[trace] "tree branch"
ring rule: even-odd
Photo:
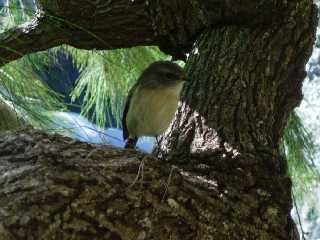
[[[176,58],[182,58],[191,48],[198,33],[204,29],[211,26],[235,24],[246,26],[253,26],[259,24],[267,24],[275,21],[275,18],[280,19],[278,13],[286,7],[286,1],[268,1],[262,0],[258,1],[248,0],[236,1],[208,0],[204,1],[196,0],[149,1],[139,0],[129,1],[125,0],[113,1],[97,1],[93,2],[85,0],[71,1],[43,0],[33,20],[26,24],[10,30],[0,35],[0,53],[2,65],[18,58],[26,54],[43,50],[65,43],[78,48],[89,49],[108,49],[125,48],[143,45],[156,45],[167,54],[171,54]]]
[[[141,153],[130,151],[124,151],[106,146],[94,146],[57,135],[48,135],[32,130],[13,133],[0,134],[0,240],[23,239],[160,239],[207,239],[211,236],[238,236],[236,221],[240,221],[233,209],[240,208],[244,203],[230,193],[226,194],[219,191],[215,181],[206,179],[178,168],[170,172],[170,166]],[[140,173],[140,177],[136,183],[132,184],[137,175],[142,160],[146,167]],[[229,226],[227,230],[218,226],[222,221]],[[229,219],[225,218],[226,211],[233,216]],[[222,205],[226,207],[224,212],[220,211]],[[234,207],[228,210],[227,205]],[[244,235],[251,234],[249,230]]]
[[[31,21],[12,29],[0,34],[0,66],[19,58],[27,54],[47,49],[65,43],[58,31],[57,33],[57,28],[50,23],[42,10],[37,10],[34,17]]]

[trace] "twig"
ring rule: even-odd
[[[130,184],[129,188],[133,187],[139,179],[139,178],[141,174],[141,180],[140,178],[141,184],[142,186],[144,175],[144,166],[145,156],[141,161],[139,167],[138,172],[132,184]]]
[[[298,209],[295,197],[293,192],[292,191],[292,196],[295,208],[297,213],[299,225],[301,230],[302,238],[304,240],[306,240],[305,235],[305,233],[303,229],[300,215]]]
[[[169,186],[172,178],[173,172],[177,167],[176,166],[172,166],[170,171],[169,176],[167,180],[167,183],[165,183],[165,191],[164,193],[161,201],[164,201],[165,198],[169,189]]]

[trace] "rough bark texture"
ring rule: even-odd
[[[285,18],[274,22],[270,25],[263,28],[230,26],[209,30],[200,37],[187,64],[187,68],[194,81],[186,87],[173,124],[161,140],[161,149],[156,150],[159,156],[174,162],[185,161],[185,168],[201,174],[216,182],[219,189],[230,200],[224,210],[213,215],[217,222],[223,222],[226,227],[226,232],[219,232],[219,237],[229,240],[230,232],[237,233],[235,239],[289,239],[289,233],[292,229],[292,221],[290,216],[291,204],[291,183],[287,171],[286,161],[279,153],[278,144],[289,114],[302,99],[301,85],[305,75],[304,67],[311,52],[314,39],[316,22],[316,12],[311,1],[289,2]]]
[[[215,181],[207,180],[177,167],[172,170],[169,164],[162,164],[148,156],[132,151],[125,151],[105,146],[100,147],[82,143],[56,135],[48,135],[30,130],[13,133],[5,133],[0,135],[0,240],[7,240],[21,239],[25,240],[38,239],[77,239],[144,240],[157,239],[166,240],[171,239],[175,240],[188,239],[193,240],[218,239],[243,239],[239,232],[247,231],[245,224],[230,225],[229,219],[238,214],[238,209],[233,207],[231,203],[241,201],[242,206],[241,214],[249,214],[251,204],[247,205],[245,199],[252,201],[249,195],[235,196],[231,193],[221,191]],[[270,209],[264,218],[274,218],[277,213],[273,207],[268,206]],[[266,232],[257,238],[253,235],[246,239],[270,239]],[[140,179],[134,182],[140,169]],[[140,161],[144,162],[144,166],[141,170]],[[260,195],[266,194],[261,190]],[[249,231],[256,232],[255,228]],[[236,211],[230,215],[231,210]]]
[[[208,0],[204,1],[196,0],[172,0],[168,1],[128,0],[111,1],[107,0],[92,1],[82,0],[73,1],[51,0],[39,0],[38,9],[33,20],[29,23],[10,30],[0,35],[0,47],[1,65],[21,57],[26,54],[43,50],[62,44],[66,44],[85,49],[111,49],[144,45],[158,45],[162,50],[176,58],[184,58],[184,54],[190,49],[199,32],[206,27],[221,24],[239,24],[244,25],[265,24],[273,21],[274,16],[279,17],[282,10],[286,8],[286,1],[271,0],[267,1],[246,0],[238,1]]]
[[[279,154],[278,143],[289,114],[301,99],[301,82],[304,76],[304,65],[310,52],[314,38],[316,12],[311,0],[254,0],[227,1],[217,0],[200,1],[195,0],[149,1],[89,1],[85,0],[75,1],[41,0],[39,13],[34,22],[0,35],[0,43],[6,47],[0,49],[3,64],[23,55],[63,43],[86,49],[109,49],[150,44],[159,45],[161,49],[179,58],[198,40],[187,63],[187,69],[193,80],[185,89],[174,123],[162,140],[158,155],[178,165],[170,172],[170,165],[135,152],[125,152],[107,147],[92,146],[56,136],[49,136],[31,131],[3,134],[0,138],[0,239],[164,239],[212,239],[216,240],[237,239],[291,239],[294,229],[290,215],[291,203],[291,182],[287,174],[286,160]],[[130,186],[138,172],[141,159],[145,162],[142,181]],[[165,194],[165,185],[169,182],[169,189]]]

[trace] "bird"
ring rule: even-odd
[[[128,93],[122,117],[123,135],[124,142],[126,140],[125,148],[130,149],[134,149],[139,136],[150,136],[157,137],[167,129],[174,116],[178,103],[180,97],[180,93],[184,84],[188,79],[186,73],[182,67],[175,63],[170,61],[156,61],[149,65],[142,73]]]

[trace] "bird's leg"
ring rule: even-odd
[[[127,149],[135,149],[137,141],[138,141],[138,138],[136,137],[132,138],[128,138],[127,142],[125,144],[124,148]]]
[[[144,162],[146,157],[142,158],[142,159],[139,165],[138,172],[133,182],[131,183],[129,187],[130,187],[130,188],[134,186],[139,179],[140,178],[141,187],[142,187],[144,175]],[[141,179],[140,177],[141,174]]]

